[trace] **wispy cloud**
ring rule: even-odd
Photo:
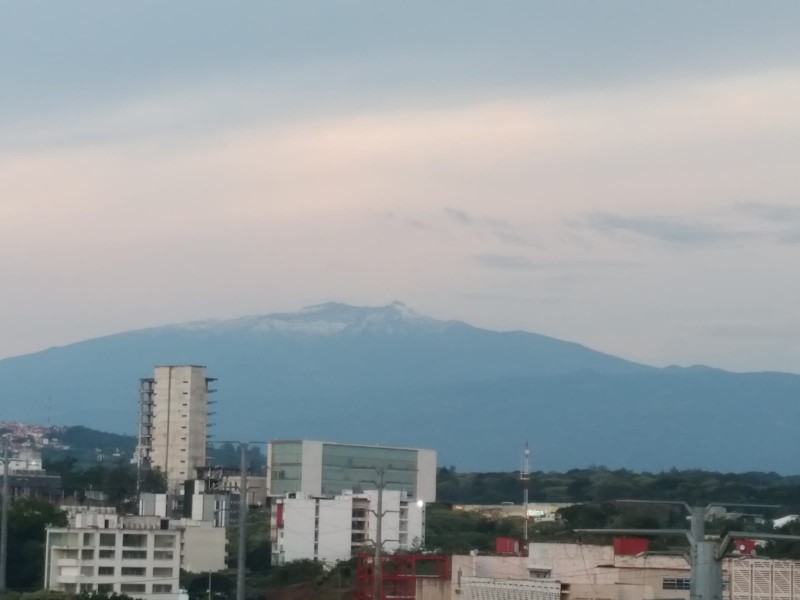
[[[800,231],[795,231],[787,233],[780,234],[777,239],[778,242],[784,244],[800,244]]]
[[[783,223],[791,221],[796,221],[800,220],[800,206],[793,205],[752,202],[742,203],[737,205],[738,210],[754,217],[765,220]]]
[[[398,214],[392,211],[387,211],[381,214],[385,218],[389,220],[406,226],[414,229],[423,230],[430,230],[435,229],[433,225],[420,219]]]
[[[631,217],[609,213],[591,213],[581,224],[603,233],[613,234],[620,233],[628,233],[670,244],[687,245],[703,245],[739,239],[750,235],[742,232],[732,231],[703,222],[663,216],[653,216]]]
[[[457,223],[463,225],[470,226],[475,224],[475,220],[465,211],[460,209],[449,207],[445,207],[443,210],[444,214]]]
[[[586,270],[627,267],[636,266],[637,263],[626,261],[577,260],[551,261],[534,260],[528,257],[520,255],[486,254],[480,254],[472,257],[475,262],[482,266],[487,268],[521,270]]]
[[[480,216],[476,216],[462,209],[451,207],[444,207],[443,212],[450,221],[455,224],[464,227],[483,231],[504,242],[512,244],[529,245],[533,244],[531,238],[523,233],[518,226],[507,220]]]

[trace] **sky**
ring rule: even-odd
[[[332,300],[372,306],[398,300],[431,317],[460,319],[491,329],[523,329],[574,341],[653,366],[706,364],[739,371],[768,370],[800,371],[800,35],[800,3],[720,1],[620,2],[534,1],[264,1],[0,2],[0,358],[107,334],[168,323],[285,311]]]

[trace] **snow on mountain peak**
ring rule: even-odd
[[[230,320],[215,320],[186,323],[176,327],[198,331],[246,331],[258,333],[279,333],[303,335],[333,335],[343,333],[354,334],[368,332],[400,334],[423,330],[437,329],[447,323],[420,315],[401,302],[395,301],[388,305],[377,307],[359,307],[333,302],[306,307],[297,312],[242,317]]]

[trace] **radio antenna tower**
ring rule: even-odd
[[[526,441],[524,448],[524,452],[523,467],[520,473],[520,478],[522,483],[523,491],[524,528],[524,539],[527,545],[528,539],[529,504],[529,492],[530,470],[530,451],[528,442]]]

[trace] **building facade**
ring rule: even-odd
[[[410,499],[434,502],[436,498],[436,482],[437,456],[434,450],[347,444],[305,440],[301,441],[274,441],[269,443],[267,452],[269,487],[269,495],[276,496],[298,493],[314,496],[325,496],[341,494],[344,490],[356,493],[377,489],[381,472],[384,478],[385,489],[404,492]]]
[[[170,492],[179,490],[185,480],[196,478],[196,469],[206,466],[207,449],[209,436],[208,423],[210,384],[215,380],[206,376],[206,368],[202,366],[161,366],[155,368],[154,378],[141,380],[140,421],[139,443],[136,452],[137,460],[147,466],[161,470],[166,476]]]
[[[181,538],[180,532],[157,529],[143,530],[121,529],[100,529],[88,527],[47,529],[45,580],[45,589],[71,593],[90,592],[115,592],[149,600],[174,600],[177,596],[179,585]]]
[[[274,499],[271,514],[271,539],[273,547],[272,560],[275,566],[296,560],[311,559],[330,564],[349,559],[364,548],[372,546],[377,538],[377,513],[378,491],[372,490],[361,493],[345,493],[334,496],[314,496],[298,493]],[[382,508],[385,513],[381,521],[383,545],[385,552],[408,551],[415,547],[423,547],[425,535],[425,505],[423,501],[410,498],[404,491],[383,490]]]
[[[68,511],[69,523],[67,528],[47,528],[44,585],[45,589],[73,593],[87,592],[120,593],[147,600],[175,600],[178,596],[180,571],[199,572],[213,572],[225,569],[225,530],[207,523],[187,520],[170,520],[155,516],[134,516],[118,515],[112,507],[70,507]]]

